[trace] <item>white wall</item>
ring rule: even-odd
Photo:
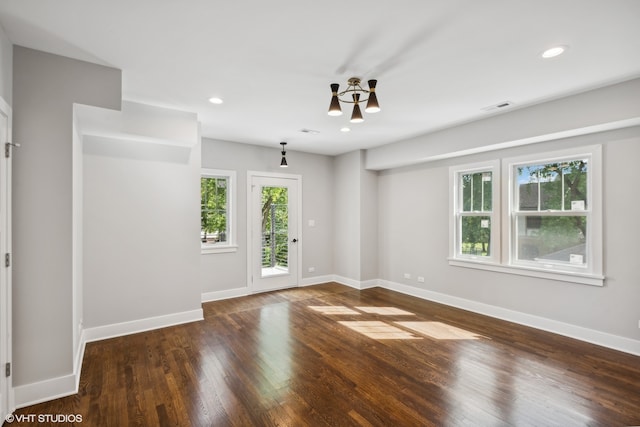
[[[121,71],[115,69],[66,58],[14,45],[13,70],[13,140],[22,144],[13,157],[13,244],[14,252],[13,281],[13,326],[14,386],[20,386],[66,376],[73,372],[74,364],[73,286],[72,177],[74,167],[72,163],[72,104],[76,102],[116,109],[120,109],[121,93]]]
[[[5,102],[11,106],[13,98],[12,96],[13,74],[13,46],[1,25],[0,27],[0,95],[5,101]]]
[[[640,230],[636,216],[640,206],[640,202],[631,189],[635,164],[640,156],[640,127],[626,129],[474,155],[381,172],[379,180],[380,238],[380,278],[391,282],[532,315],[635,340],[640,339],[638,302],[640,298],[640,271],[634,267],[635,260],[640,253],[637,243],[640,239]],[[606,282],[604,288],[451,266],[447,262],[449,244],[448,219],[449,188],[448,183],[448,166],[527,153],[556,150],[560,148],[594,144],[603,143],[604,171],[604,249]],[[425,284],[416,283],[416,276],[425,276]],[[404,272],[413,274],[411,281],[403,278]]]
[[[360,281],[362,276],[360,270],[361,234],[360,185],[362,169],[360,151],[355,151],[335,157],[335,174],[334,195],[335,201],[334,222],[335,226],[333,231],[334,239],[334,273],[340,277]]]
[[[302,176],[302,234],[301,241],[303,245],[302,272],[303,282],[313,282],[312,278],[334,274],[333,258],[334,200],[332,196],[334,178],[333,173],[333,159],[327,156],[295,152],[295,143],[290,143],[287,147],[287,156],[289,167],[285,169],[279,167],[281,147],[276,143],[270,148],[202,138],[202,168],[236,170],[237,204],[236,211],[238,251],[230,253],[202,254],[201,259],[201,288],[205,299],[215,298],[225,295],[225,291],[247,289],[247,227],[246,222],[247,210],[246,201],[247,171],[258,171],[297,174]],[[315,228],[308,225],[309,220],[315,220]],[[307,270],[311,267],[315,267],[314,273]]]
[[[121,130],[129,139],[83,135],[84,167],[83,179],[84,217],[84,326],[88,329],[201,310],[199,272],[200,260],[199,229],[200,207],[199,195],[200,169],[200,147],[197,117],[193,114],[127,102],[123,102]],[[162,138],[162,143],[152,142],[144,137]]]
[[[363,282],[378,279],[378,255],[377,251],[378,241],[378,180],[376,171],[365,170],[365,151],[358,150],[335,157],[335,182],[334,191],[335,203],[334,220],[336,225],[334,231],[335,240],[334,257],[335,273],[340,279],[354,286],[362,286]]]
[[[362,151],[360,166],[360,229],[360,281],[367,281],[379,278],[378,263],[378,179],[376,171],[365,170],[365,153]]]

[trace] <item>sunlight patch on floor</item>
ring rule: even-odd
[[[454,326],[439,322],[429,322],[426,321],[422,322],[393,322],[396,324],[432,338],[442,340],[473,340],[483,338],[482,336],[474,333]]]
[[[340,321],[339,323],[370,338],[379,340],[384,339],[400,339],[404,340],[411,339],[423,339],[420,337],[416,336],[409,332],[393,326],[381,321]]]
[[[366,313],[382,315],[387,315],[391,316],[396,315],[416,315],[410,312],[393,307],[363,307],[357,306],[356,309],[362,311]]]
[[[307,306],[311,309],[326,315],[360,315],[361,313],[344,306]]]
[[[475,333],[441,322],[429,321],[392,321],[387,322],[381,321],[339,321],[340,324],[373,339],[423,339],[414,333],[438,340],[475,340],[484,337]],[[308,306],[308,308],[326,315],[361,315],[366,314],[388,316],[415,316],[415,313],[410,312],[394,307],[357,306],[352,308],[345,306]],[[392,323],[400,327],[393,326]]]

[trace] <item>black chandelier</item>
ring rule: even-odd
[[[282,149],[281,154],[282,156],[280,166],[281,168],[285,168],[288,167],[287,161],[286,159],[286,155],[285,146],[288,144],[285,142],[280,142],[280,145],[282,145]]]
[[[350,122],[355,123],[360,123],[364,121],[359,104],[367,101],[365,112],[370,113],[375,113],[381,110],[378,102],[376,92],[375,92],[377,80],[368,80],[368,90],[361,87],[361,82],[360,78],[353,77],[348,80],[348,85],[346,90],[339,92],[339,84],[333,83],[330,85],[332,93],[331,103],[329,108],[328,115],[333,116],[338,116],[342,114],[340,102],[350,103],[354,104]],[[363,97],[368,95],[368,98]]]

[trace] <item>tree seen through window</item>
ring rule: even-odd
[[[204,244],[212,244],[227,243],[228,239],[228,177],[201,177],[201,242]]]

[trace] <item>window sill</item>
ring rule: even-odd
[[[502,273],[540,278],[559,281],[582,284],[593,286],[604,286],[604,276],[592,274],[570,272],[554,271],[542,268],[527,267],[498,264],[479,261],[457,259],[449,258],[449,265],[467,268],[472,268]]]
[[[202,255],[207,254],[226,253],[237,252],[239,246],[235,245],[225,245],[223,246],[201,246],[201,253]]]

